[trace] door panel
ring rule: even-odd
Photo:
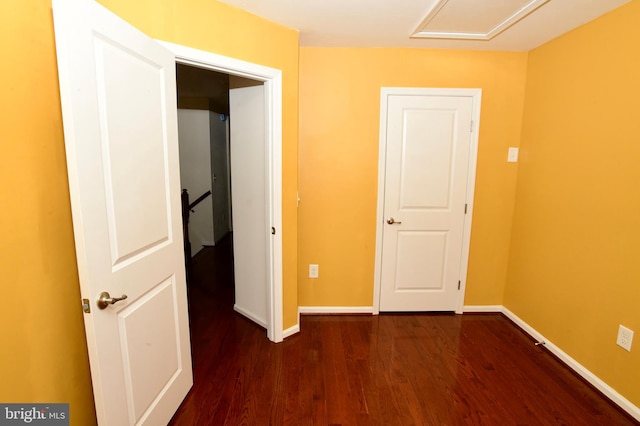
[[[146,255],[148,251],[163,243],[170,243],[168,223],[169,195],[165,184],[169,179],[166,163],[167,151],[163,133],[165,125],[161,98],[165,75],[162,69],[156,64],[149,63],[139,56],[116,45],[111,41],[96,37],[95,42],[97,102],[101,133],[100,141],[103,158],[103,166],[110,240],[114,267],[137,255]],[[122,83],[123,76],[140,83],[132,88]],[[130,179],[136,175],[140,179]]]
[[[118,315],[118,323],[123,351],[125,381],[128,398],[132,403],[129,408],[130,423],[135,423],[153,403],[158,390],[171,383],[180,370],[179,336],[174,325],[178,319],[174,295],[176,285],[175,276],[171,276],[157,285],[141,298],[125,307]],[[147,323],[149,318],[157,318],[152,324]],[[159,352],[162,356],[158,357]]]
[[[91,308],[84,316],[97,416],[101,425],[166,424],[192,385],[192,376],[182,236],[177,134],[175,59],[171,53],[94,2],[57,0],[53,4],[67,161],[81,293]],[[126,299],[100,309],[96,302],[104,290],[114,297],[126,295]]]
[[[399,231],[397,238],[397,273],[395,287],[396,292],[432,289],[442,290],[444,274],[443,268],[447,246],[447,232],[435,231]],[[421,253],[421,256],[414,256],[413,253]]]
[[[451,167],[452,145],[455,115],[453,111],[427,110],[414,109],[404,111],[403,136],[400,148],[402,152],[399,165],[400,173],[399,207],[403,209],[420,208],[448,208],[450,197]],[[437,185],[425,185],[425,182],[437,182]]]
[[[470,156],[472,101],[471,97],[422,95],[394,95],[387,98],[386,171],[384,181],[384,219],[393,218],[392,223],[384,222],[382,245],[380,309],[384,311],[452,311],[456,309],[458,282],[461,278],[464,219]]]

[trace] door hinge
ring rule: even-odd
[[[276,234],[276,230],[275,227],[271,227],[271,234],[274,235]]]
[[[89,313],[91,312],[90,305],[90,300],[88,299],[84,299],[83,297],[82,302],[83,313]]]
[[[459,279],[458,284],[458,289],[459,291],[461,286],[461,282]]]
[[[475,121],[471,120],[470,125],[470,133],[473,133],[474,129],[474,122]]]
[[[468,206],[469,205],[465,203],[464,212],[465,216],[467,214]]]

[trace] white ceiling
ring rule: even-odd
[[[626,0],[493,0],[220,0],[226,3],[299,31],[301,46],[346,47],[399,47],[526,51],[539,46],[552,39],[630,1]],[[458,33],[476,33],[480,27],[485,35],[496,25],[527,5],[538,8],[523,17],[506,29],[497,28],[496,35],[489,40],[419,39],[409,37],[420,29],[428,15],[430,19],[425,29]]]

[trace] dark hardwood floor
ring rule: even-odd
[[[302,316],[300,333],[279,344],[269,343],[264,330],[233,311],[232,259],[230,240],[215,248],[209,248],[195,258],[190,289],[190,309],[194,372],[194,386],[173,418],[171,425],[522,425],[629,425],[638,424],[582,381],[500,314],[466,314],[462,316],[439,314],[404,314],[369,316]]]

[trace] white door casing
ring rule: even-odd
[[[175,77],[175,60],[173,54],[96,3],[88,1],[54,0],[53,6],[67,161],[78,267],[82,298],[87,299],[91,310],[84,318],[98,422],[102,425],[166,424],[192,385],[192,376],[181,219]],[[99,295],[105,290],[114,298],[126,294],[128,298],[101,310],[95,305]]]
[[[449,311],[462,312],[468,257],[475,176],[481,91],[477,89],[439,89],[383,88],[381,92],[381,110],[378,213],[374,299],[374,312],[387,311]],[[395,223],[387,223],[391,217]]]
[[[264,98],[264,108],[265,180],[265,204],[257,207],[264,210],[267,224],[275,229],[275,233],[264,239],[266,260],[267,306],[266,319],[267,337],[274,342],[282,342],[283,336],[282,237],[282,71],[275,69],[163,41],[157,41],[174,53],[176,62],[183,64],[216,71],[263,82]],[[237,231],[235,223],[233,232]]]
[[[270,237],[269,223],[262,207],[266,199],[266,169],[264,136],[265,132],[264,113],[264,89],[263,85],[229,89],[230,129],[231,187],[233,204],[232,211],[232,218],[234,226],[233,240],[234,250],[235,310],[260,325],[266,328],[267,306],[266,282],[268,275],[268,267],[266,261],[266,242]]]

